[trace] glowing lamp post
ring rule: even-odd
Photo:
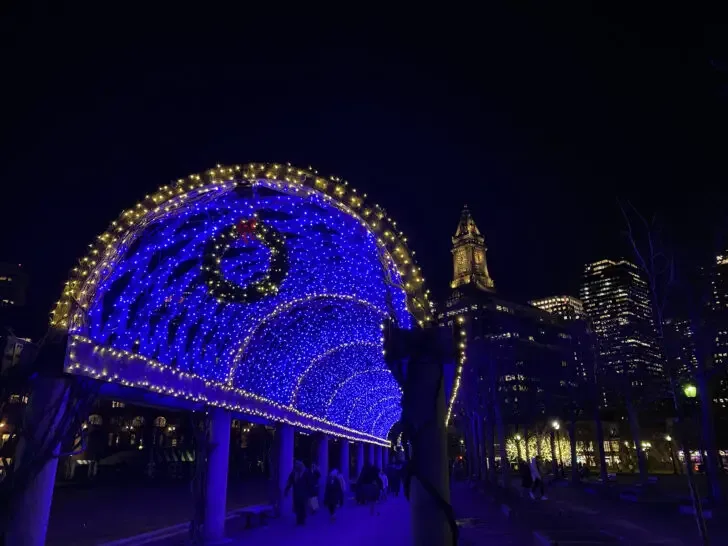
[[[558,431],[560,427],[559,421],[554,420],[551,424],[550,442],[552,462],[552,468],[554,476],[558,476],[558,464],[556,456],[556,431]]]
[[[670,459],[673,469],[673,474],[677,475],[678,471],[677,467],[673,453],[672,438],[670,434],[665,435],[665,440],[667,443],[667,447],[670,455]]]
[[[697,389],[695,385],[691,384],[688,384],[684,386],[683,391],[686,397],[691,398],[695,398],[697,395]]]

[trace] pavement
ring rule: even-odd
[[[345,507],[337,511],[335,519],[331,519],[325,510],[308,517],[305,526],[297,526],[292,515],[269,520],[266,524],[246,530],[244,518],[230,515],[226,523],[226,535],[230,546],[240,545],[281,546],[308,544],[345,544],[349,546],[407,546],[411,544],[410,507],[404,495],[391,496],[384,502],[377,505],[377,513],[371,515],[369,507],[357,505],[352,498],[347,499]],[[482,495],[463,486],[457,486],[453,492],[453,502],[460,529],[460,546],[530,546],[534,543],[530,532],[514,525],[501,515],[499,507]],[[186,534],[182,532],[171,536],[166,536],[151,540],[147,536],[125,542],[125,546],[182,546],[186,544]]]
[[[508,494],[501,490],[502,501],[511,507],[515,518],[534,531],[544,530],[555,535],[566,532],[571,532],[594,535],[594,540],[609,541],[610,537],[625,545],[694,546],[701,545],[694,518],[679,513],[679,503],[676,497],[665,494],[664,487],[646,487],[636,503],[619,499],[619,492],[624,490],[623,486],[614,484],[605,486],[590,484],[571,485],[562,481],[551,484],[547,489],[548,501],[533,501],[527,495],[522,497],[518,488],[514,486]],[[713,518],[707,522],[711,544],[728,544],[727,518],[714,510]]]
[[[92,484],[85,487],[78,485],[55,488],[52,504],[46,546],[91,546],[136,535],[169,526],[189,522],[192,511],[192,496],[189,483],[130,483],[126,484]],[[227,507],[231,510],[245,506],[264,503],[269,499],[270,485],[264,480],[242,482],[231,480],[228,486]]]
[[[694,518],[678,512],[679,484],[660,479],[658,485],[649,487],[637,502],[619,501],[619,492],[625,489],[625,484],[598,485],[590,483],[573,486],[561,481],[551,484],[547,491],[549,500],[535,502],[514,488],[509,491],[481,484],[477,487],[458,482],[453,485],[452,500],[461,533],[461,546],[480,545],[524,546],[534,544],[533,532],[564,540],[580,540],[595,544],[674,546],[691,546],[699,544]],[[126,487],[61,488],[57,490],[53,503],[47,545],[54,546],[69,544],[89,546],[126,538],[189,521],[191,502],[189,487],[182,485],[130,485]],[[303,544],[335,539],[353,545],[375,543],[382,546],[408,544],[411,538],[408,502],[401,496],[379,505],[379,516],[370,516],[368,509],[349,500],[332,523],[324,512],[310,518],[305,527],[296,527],[291,516],[274,519],[264,526],[246,530],[244,518],[231,516],[227,523],[226,536],[242,544]],[[228,492],[228,509],[232,511],[243,506],[266,503],[268,494],[267,483],[231,483]],[[708,525],[712,544],[728,544],[728,514],[716,509]],[[162,539],[143,542],[152,546],[178,546],[185,543],[186,532]]]

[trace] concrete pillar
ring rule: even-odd
[[[45,462],[41,462],[41,468],[17,497],[10,506],[10,521],[5,543],[27,546],[44,546],[52,500],[58,461],[57,456],[51,456]],[[66,382],[62,379],[39,377],[33,381],[31,396],[25,412],[25,418],[32,428],[28,430],[35,432],[35,438],[28,438],[25,433],[21,437],[17,446],[14,465],[19,470],[33,464],[37,454],[34,450],[28,448],[28,444],[39,443],[53,435],[67,409],[69,391]],[[51,448],[54,455],[60,453],[60,443]]]
[[[224,532],[226,513],[227,487],[229,457],[230,447],[231,413],[223,408],[211,407],[209,411],[209,432],[211,448],[208,458],[205,509],[204,536],[206,543],[220,542],[224,540]]]
[[[351,478],[350,473],[349,441],[345,439],[340,439],[340,451],[339,472],[343,477],[347,488]]]
[[[445,503],[450,503],[450,490],[447,453],[447,432],[445,424],[446,407],[445,402],[445,389],[442,385],[436,390],[438,394],[433,408],[432,395],[427,396],[423,393],[431,393],[432,385],[442,381],[440,369],[434,361],[418,361],[415,366],[410,360],[409,368],[417,368],[417,378],[419,390],[408,393],[416,403],[409,408],[423,423],[410,447],[411,451],[414,455],[415,473],[410,482],[410,496],[412,544],[419,546],[455,546],[452,534],[445,513],[433,494],[423,485],[424,481],[428,482],[428,486],[434,488]]]
[[[364,445],[361,441],[356,444],[357,448],[356,461],[356,478],[358,482],[360,476],[365,462]]]
[[[369,465],[373,465],[375,460],[374,455],[374,445],[372,444],[368,444],[367,447],[367,455],[366,460]]]
[[[381,447],[377,445],[375,446],[374,447],[374,462],[373,464],[377,467],[381,467]]]
[[[288,479],[293,470],[294,456],[294,429],[291,425],[280,423],[277,427],[276,433],[277,437],[278,455],[278,480],[280,505],[279,503],[280,514],[284,516],[289,516],[293,513],[292,500],[293,495],[291,491],[287,496],[284,494]]]
[[[328,448],[329,450],[328,440],[328,436],[321,434],[318,441],[317,463],[321,474],[321,478],[319,482],[319,495],[321,503],[323,503],[324,493],[325,493],[326,481],[329,471],[329,466],[328,461],[329,457]]]
[[[389,461],[389,452],[390,450],[388,446],[387,448],[383,448],[383,466],[385,469],[388,465]]]

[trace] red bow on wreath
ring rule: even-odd
[[[236,230],[238,234],[244,242],[248,242],[248,239],[255,236],[255,232],[257,225],[257,219],[251,219],[249,220],[240,220],[236,226]]]

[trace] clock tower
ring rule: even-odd
[[[464,285],[471,284],[480,289],[490,291],[494,290],[494,283],[489,274],[487,266],[485,241],[474,222],[469,209],[466,205],[462,212],[455,236],[452,238],[453,248],[452,247],[454,273],[450,288],[456,288]]]

